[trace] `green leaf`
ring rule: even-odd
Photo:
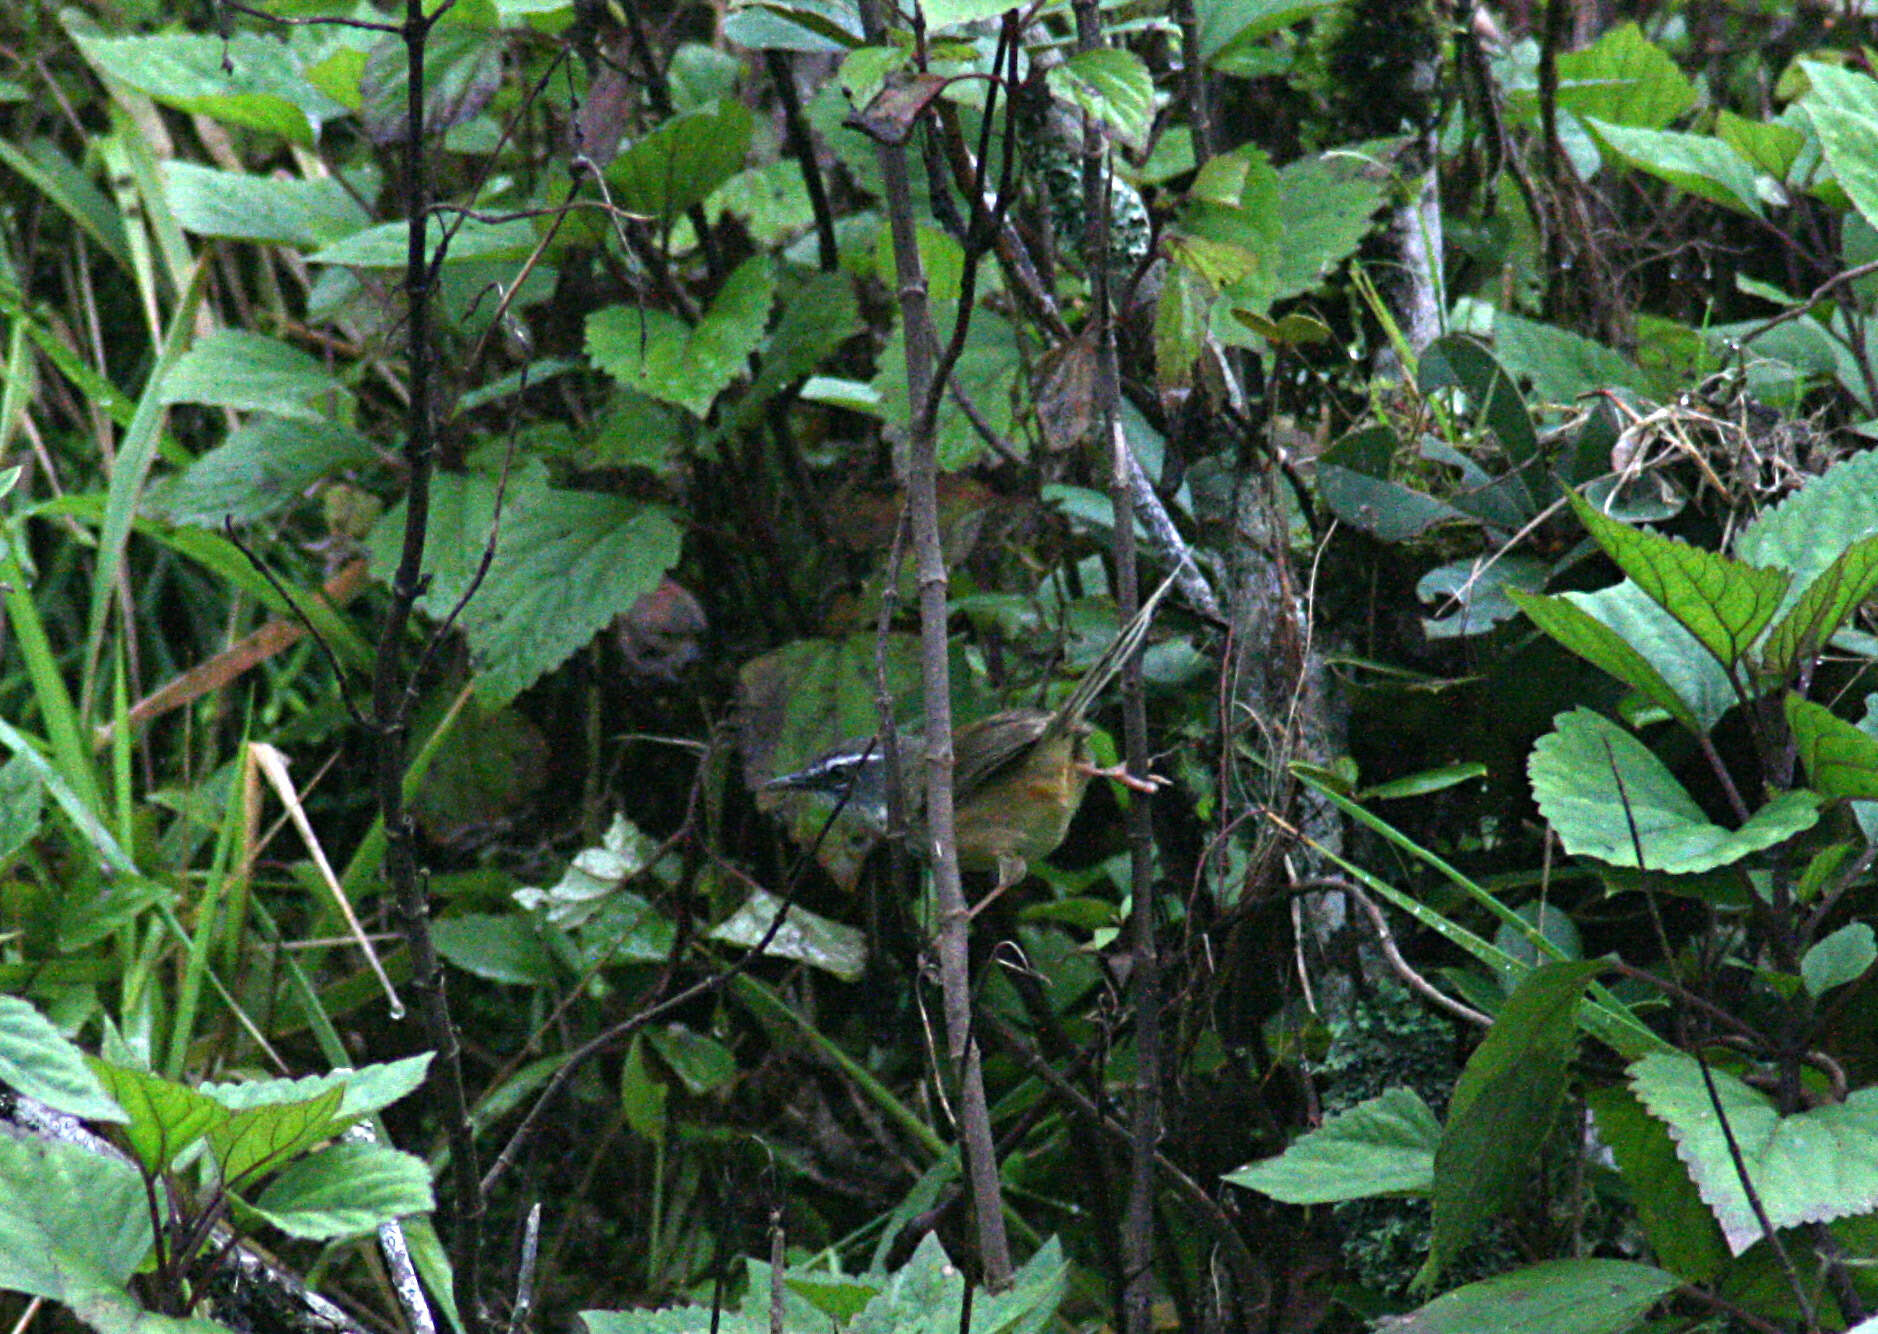
[[[1836,464],[1775,506],[1764,510],[1737,536],[1733,555],[1749,564],[1781,568],[1793,573],[1789,596],[1796,599],[1854,543],[1878,533],[1878,451],[1866,451]]]
[[[437,920],[430,929],[438,952],[450,964],[487,981],[512,985],[550,986],[562,975],[537,926],[529,918],[511,914],[466,914]]]
[[[427,137],[433,137],[453,126],[462,124],[484,108],[500,87],[503,52],[502,39],[461,23],[444,23],[430,32],[424,47],[422,124]],[[409,135],[409,49],[401,36],[386,33],[368,52],[360,78],[361,97],[358,114],[369,140],[380,147],[407,142]],[[467,6],[457,5],[452,16],[462,15]]]
[[[1724,1238],[1676,1153],[1674,1142],[1663,1123],[1650,1116],[1627,1086],[1611,1086],[1590,1090],[1585,1098],[1596,1119],[1598,1136],[1612,1153],[1639,1222],[1658,1261],[1690,1283],[1711,1279],[1730,1258]]]
[[[1878,1088],[1852,1092],[1845,1101],[1786,1116],[1779,1115],[1767,1097],[1723,1070],[1710,1069],[1716,1096],[1768,1220],[1775,1230],[1871,1212],[1878,1204]],[[1743,1190],[1733,1156],[1696,1060],[1684,1055],[1653,1054],[1630,1066],[1631,1085],[1650,1112],[1668,1125],[1680,1157],[1720,1225],[1732,1253],[1738,1257],[1764,1235]]]
[[[1108,127],[1127,145],[1138,149],[1144,145],[1153,120],[1155,105],[1153,79],[1141,57],[1125,48],[1101,47],[1076,54],[1047,72],[1047,81],[1051,92]]]
[[[1394,431],[1384,424],[1356,429],[1333,443],[1318,459],[1317,478],[1320,497],[1339,518],[1390,543],[1418,535],[1438,523],[1463,518],[1461,512],[1440,499],[1388,479],[1397,442]]]
[[[202,1137],[210,1128],[229,1119],[230,1111],[193,1089],[149,1072],[131,1069],[94,1059],[88,1064],[130,1118],[123,1135],[146,1174],[154,1177],[167,1171],[182,1152]]]
[[[1724,108],[1718,114],[1716,134],[1759,172],[1776,182],[1784,182],[1806,144],[1807,136],[1793,125],[1748,120]]]
[[[1634,21],[1609,30],[1590,46],[1558,57],[1558,105],[1577,114],[1616,125],[1661,129],[1698,103],[1698,91],[1668,53],[1648,40]]]
[[[495,554],[484,581],[460,618],[478,670],[478,697],[488,709],[504,704],[557,666],[654,587],[677,560],[682,533],[667,513],[622,496],[550,488],[540,468],[524,468],[510,477],[499,529],[495,527],[495,482],[481,475],[436,477],[424,567],[433,577],[419,606],[434,619],[448,615],[469,588],[493,532],[497,538]],[[403,504],[380,520],[367,542],[375,578],[389,580],[399,557],[405,512]]]
[[[1733,668],[1778,610],[1791,577],[1779,569],[1758,568],[1610,518],[1572,492],[1569,502],[1589,533],[1642,591],[1676,618],[1725,668]]]
[[[425,233],[425,253],[434,264],[447,235],[450,246],[442,261],[445,265],[480,260],[524,261],[536,248],[537,236],[534,223],[526,218],[486,221],[475,218],[435,215],[428,220]],[[310,263],[362,268],[405,269],[408,252],[409,225],[403,221],[365,228],[328,245],[307,257]]]
[[[89,1120],[120,1123],[128,1119],[125,1111],[110,1096],[77,1047],[62,1036],[31,1003],[17,996],[0,995],[0,1083],[62,1112]]]
[[[1682,1286],[1676,1276],[1644,1264],[1604,1259],[1546,1261],[1528,1266],[1451,1291],[1408,1315],[1384,1318],[1373,1327],[1381,1334],[1628,1334],[1655,1304]]]
[[[402,1216],[429,1213],[434,1207],[429,1171],[421,1158],[377,1144],[346,1142],[332,1145],[289,1166],[271,1183],[254,1204],[255,1211],[291,1236],[314,1240],[326,1240],[368,1233],[380,1224]]]
[[[327,421],[331,400],[349,394],[317,358],[284,342],[242,330],[223,329],[203,337],[177,360],[163,380],[158,400],[166,405],[182,402],[207,404],[321,423]]]
[[[1583,707],[1555,717],[1555,731],[1538,740],[1528,766],[1537,805],[1569,853],[1624,867],[1685,874],[1726,866],[1812,827],[1817,821],[1820,798],[1807,790],[1782,793],[1762,807],[1737,831],[1713,824],[1660,760],[1625,730]]]
[[[1333,4],[1335,0],[1196,0],[1194,10],[1199,32],[1199,53],[1202,61],[1210,63],[1237,48],[1254,44],[1273,33],[1302,20]]]
[[[1489,320],[1494,352],[1502,366],[1518,380],[1528,383],[1533,401],[1543,404],[1569,404],[1584,395],[1616,387],[1626,387],[1643,391],[1647,381],[1633,361],[1607,346],[1567,330],[1478,303],[1469,308]]]
[[[1543,631],[1566,648],[1632,688],[1699,736],[1706,730],[1690,706],[1651,663],[1618,632],[1565,596],[1535,595],[1516,589],[1508,591],[1508,597]]]
[[[251,416],[218,446],[202,454],[182,474],[152,493],[145,510],[174,523],[220,528],[225,520],[247,523],[278,514],[302,502],[309,488],[330,475],[375,464],[379,456],[371,442],[351,429],[317,417],[284,417],[265,412]]]
[[[1426,395],[1447,387],[1463,390],[1472,411],[1475,427],[1490,430],[1504,452],[1522,513],[1536,510],[1536,498],[1544,486],[1544,478],[1535,475],[1540,457],[1537,433],[1516,382],[1478,341],[1464,334],[1448,334],[1434,340],[1423,351],[1417,372],[1417,388]]]
[[[922,0],[921,11],[929,30],[936,32],[945,28],[996,17],[1011,9],[1022,8],[1009,0]]]
[[[1270,300],[1276,302],[1317,289],[1341,262],[1353,255],[1374,228],[1376,214],[1387,198],[1388,185],[1361,160],[1347,155],[1326,154],[1297,158],[1276,172],[1276,206],[1278,223],[1283,239],[1276,256]]]
[[[723,38],[752,50],[776,49],[839,54],[864,42],[858,7],[854,0],[737,0],[723,26]]]
[[[745,262],[724,284],[712,306],[694,330],[666,311],[621,305],[604,308],[589,317],[586,328],[586,351],[596,366],[637,391],[684,407],[702,419],[715,399],[747,366],[747,360],[762,338],[774,296],[774,283],[769,260],[760,254]]]
[[[1822,62],[1804,61],[1800,63],[1812,88],[1799,105],[1810,120],[1835,179],[1864,220],[1878,228],[1878,154],[1872,147],[1878,140],[1878,80]]]
[[[1726,142],[1706,135],[1626,127],[1586,117],[1585,124],[1603,149],[1626,165],[1722,207],[1754,217],[1764,216],[1753,167]]]
[[[1767,636],[1761,651],[1760,673],[1771,682],[1787,681],[1800,667],[1807,665],[1878,585],[1878,533],[1847,546],[1802,592],[1797,600],[1789,600],[1784,613]]]
[[[128,269],[132,267],[129,244],[121,214],[114,203],[50,140],[33,138],[22,147],[0,140],[0,160],[24,178],[39,193],[66,213],[106,253]]]
[[[131,1164],[70,1144],[0,1136],[0,1290],[29,1294],[74,1306],[91,1297],[122,1293],[124,1285],[150,1252],[152,1233],[142,1179]]]
[[[208,1129],[209,1144],[220,1166],[223,1184],[230,1188],[239,1188],[251,1177],[277,1170],[293,1157],[345,1128],[336,1116],[343,1099],[343,1089],[335,1087],[306,1100],[235,1106],[233,1115]],[[201,1090],[227,1105],[208,1085]]]
[[[1878,960],[1878,941],[1871,926],[1863,921],[1848,924],[1819,941],[1806,952],[1801,962],[1801,975],[1808,992],[1816,997],[1859,978]]]
[[[1224,1180],[1291,1204],[1324,1203],[1389,1194],[1424,1194],[1433,1187],[1435,1152],[1441,1136],[1440,1124],[1414,1089],[1400,1086],[1338,1114],[1292,1143],[1283,1153],[1226,1174]]]
[[[1577,1037],[1576,1013],[1587,983],[1605,966],[1600,960],[1546,964],[1528,973],[1508,1000],[1457,1081],[1434,1160],[1432,1235],[1429,1254],[1417,1283],[1432,1282],[1486,1222],[1507,1208],[1524,1185],[1531,1165],[1557,1118]]]
[[[88,18],[67,18],[66,26],[86,58],[105,76],[146,93],[160,103],[188,113],[204,115],[227,124],[275,134],[300,147],[313,150],[324,122],[344,114],[346,109],[317,90],[305,77],[303,66],[291,43],[238,30],[228,39],[177,33],[122,37],[102,37]]]
[[[637,1135],[654,1144],[664,1143],[669,1126],[668,1107],[670,1087],[652,1071],[646,1055],[647,1047],[643,1033],[634,1037],[622,1066],[620,1078],[620,1101],[627,1125]]]
[[[789,959],[815,966],[845,981],[857,981],[865,972],[866,944],[864,935],[858,930],[793,905],[764,951],[767,956]],[[785,901],[754,887],[742,906],[708,933],[709,939],[753,949],[762,941]]]
[[[1571,592],[1564,595],[1568,601],[1616,633],[1648,661],[1654,669],[1688,705],[1704,729],[1711,728],[1739,699],[1722,665],[1700,645],[1691,632],[1629,579],[1594,593]]]
[[[370,222],[370,215],[337,178],[287,179],[210,168],[176,159],[163,164],[170,205],[179,225],[201,236],[283,244],[311,250],[358,232]]]
[[[649,1029],[646,1035],[649,1043],[693,1096],[703,1096],[729,1083],[737,1073],[737,1058],[724,1043],[679,1024]]]
[[[599,845],[586,848],[575,855],[561,879],[551,888],[526,887],[515,891],[513,898],[529,912],[543,911],[549,924],[570,929],[588,921],[606,898],[619,894],[621,885],[639,875],[652,863],[659,845],[617,812]],[[637,904],[645,901],[633,896]]]
[[[1538,558],[1500,553],[1493,557],[1473,557],[1447,563],[1425,573],[1414,588],[1418,599],[1433,606],[1442,615],[1422,618],[1422,629],[1430,640],[1480,635],[1519,614],[1522,608],[1510,596],[1516,592],[1537,596],[1549,576],[1550,566]]]
[[[1163,391],[1192,383],[1194,366],[1204,351],[1207,334],[1209,309],[1213,293],[1212,286],[1185,264],[1170,264],[1157,303],[1153,329],[1154,361],[1158,387]]]
[[[752,113],[736,98],[724,98],[711,108],[682,112],[669,118],[608,166],[605,175],[614,193],[614,204],[638,215],[663,221],[672,219],[709,196],[718,186],[742,169],[756,125]]]
[[[1878,800],[1878,741],[1856,726],[1832,714],[1830,710],[1791,692],[1785,700],[1785,713],[1812,788],[1828,800]]]

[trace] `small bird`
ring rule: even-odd
[[[954,731],[954,816],[959,864],[963,870],[996,872],[997,884],[979,908],[1022,879],[1031,863],[1048,856],[1063,840],[1092,776],[1112,777],[1137,790],[1153,791],[1158,783],[1129,775],[1120,767],[1096,768],[1086,754],[1087,710],[1144,639],[1157,606],[1174,582],[1171,578],[1153,592],[1057,709],[1015,708],[991,714]],[[798,771],[769,780],[763,789],[807,791],[821,795],[880,832],[888,821],[886,761],[877,737],[834,747]],[[925,846],[919,815],[923,791],[919,766],[925,754],[920,732],[910,729],[901,736],[903,785],[919,834],[916,846]]]

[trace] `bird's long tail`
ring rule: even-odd
[[[1074,726],[1144,640],[1159,603],[1175,584],[1179,569],[1165,579],[1143,603],[1078,683],[1068,700],[1055,714],[1053,731]]]

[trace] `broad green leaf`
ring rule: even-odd
[[[305,418],[274,415],[271,411],[251,416],[219,445],[201,455],[181,475],[153,487],[145,510],[171,522],[219,529],[227,519],[243,524],[283,512],[303,501],[307,490],[325,477],[376,463],[379,456],[371,442],[347,427],[314,416]]]
[[[1558,105],[1579,115],[1621,126],[1661,129],[1697,104],[1697,89],[1668,53],[1645,38],[1634,21],[1606,31],[1592,46],[1558,56]]]
[[[1837,717],[1830,710],[1791,692],[1785,699],[1786,718],[1812,788],[1827,800],[1878,800],[1878,741],[1851,723]]]
[[[678,1077],[692,1096],[703,1096],[727,1084],[737,1074],[737,1059],[729,1048],[715,1039],[678,1023],[647,1030],[646,1036],[651,1046]]]
[[[490,221],[444,214],[431,216],[425,230],[425,253],[433,264],[447,235],[450,246],[442,261],[447,264],[483,260],[525,260],[535,248],[537,237],[534,224],[525,218]],[[404,269],[407,261],[409,226],[402,221],[368,227],[334,242],[308,256],[311,263],[363,268]]]
[[[1168,268],[1157,304],[1154,326],[1154,362],[1158,387],[1163,391],[1188,385],[1192,380],[1194,366],[1204,350],[1208,323],[1208,311],[1213,293],[1210,285],[1185,264],[1171,264]]]
[[[1567,597],[1531,594],[1514,588],[1507,596],[1545,633],[1574,653],[1630,687],[1675,718],[1690,731],[1700,736],[1706,729],[1686,702],[1652,663],[1615,630]]]
[[[234,1107],[232,1116],[208,1128],[209,1143],[221,1170],[223,1184],[238,1190],[250,1177],[277,1170],[292,1158],[345,1128],[336,1115],[343,1099],[344,1089],[333,1087],[309,1099],[287,1102],[268,1102]],[[207,1085],[201,1091],[216,1096]]]
[[[1416,584],[1416,596],[1440,615],[1423,617],[1423,632],[1429,639],[1445,639],[1483,634],[1520,613],[1521,607],[1510,597],[1514,592],[1537,595],[1551,573],[1547,563],[1535,557],[1501,554],[1497,558],[1475,557],[1449,562],[1426,573]]]
[[[326,1240],[368,1233],[380,1224],[402,1216],[429,1213],[434,1207],[429,1171],[421,1158],[380,1145],[349,1142],[331,1145],[290,1165],[275,1178],[254,1202],[255,1211],[289,1235],[312,1240]]]
[[[271,133],[305,149],[314,148],[324,122],[344,114],[346,109],[317,90],[306,78],[294,47],[288,42],[238,29],[227,41],[214,36],[173,33],[120,37],[98,36],[88,19],[68,19],[67,28],[88,60],[102,73],[180,111],[204,115],[227,124]]]
[[[857,981],[866,970],[866,942],[861,931],[793,905],[772,937],[768,932],[785,901],[754,887],[742,906],[708,933],[710,939],[754,949],[769,936],[764,954],[806,963],[846,981]]]
[[[653,588],[678,557],[681,532],[667,513],[623,496],[551,488],[539,468],[525,468],[510,476],[499,528],[495,523],[495,482],[484,475],[436,477],[424,565],[432,580],[419,606],[435,620],[448,615],[470,587],[493,533],[497,544],[487,575],[460,617],[478,672],[478,694],[485,708],[504,704],[563,661]],[[375,578],[389,580],[399,558],[405,511],[402,504],[379,521],[367,543]]]
[[[1337,1115],[1293,1142],[1283,1153],[1226,1174],[1224,1180],[1292,1204],[1324,1203],[1391,1194],[1423,1194],[1432,1189],[1436,1148],[1441,1138],[1441,1126],[1418,1094],[1409,1087],[1397,1087]]]
[[[1530,385],[1531,398],[1537,404],[1569,404],[1585,394],[1621,387],[1643,390],[1647,381],[1633,361],[1612,349],[1576,333],[1475,302],[1470,308],[1487,322],[1496,358],[1509,374]]]
[[[1109,127],[1123,142],[1138,149],[1144,144],[1154,116],[1155,105],[1153,79],[1141,58],[1126,48],[1102,47],[1078,53],[1048,72],[1047,81],[1052,93]]]
[[[26,999],[0,994],[0,1083],[68,1115],[96,1121],[126,1122],[127,1114],[111,1097],[87,1063],[83,1053],[67,1039]]]
[[[715,1311],[708,1305],[685,1305],[652,1310],[638,1309],[622,1311],[585,1310],[579,1312],[580,1323],[589,1334],[771,1334],[772,1326],[766,1313],[736,1313]]]
[[[1795,126],[1766,121],[1748,120],[1724,108],[1718,114],[1716,134],[1759,172],[1776,182],[1784,182],[1806,144],[1806,135]]]
[[[1736,831],[1712,823],[1659,759],[1628,732],[1588,709],[1581,708],[1556,716],[1554,731],[1537,741],[1528,766],[1536,802],[1568,852],[1623,867],[1687,874],[1729,865],[1812,827],[1818,820],[1819,797],[1805,790],[1778,794]]]
[[[1725,668],[1733,668],[1779,609],[1791,576],[1782,570],[1757,567],[1609,518],[1574,493],[1569,496],[1573,509],[1592,537],[1644,593],[1675,617]]]
[[[1799,105],[1810,120],[1835,179],[1865,220],[1878,228],[1878,154],[1872,150],[1878,139],[1878,80],[1821,62],[1801,62],[1812,89]]]
[[[600,844],[583,849],[575,855],[559,881],[550,888],[526,887],[516,890],[512,896],[526,911],[544,911],[549,924],[570,929],[587,921],[606,899],[620,893],[620,886],[642,873],[652,862],[657,850],[657,842],[631,824],[623,815],[616,813]]]
[[[1028,420],[1020,410],[1026,403],[1020,374],[1028,361],[1018,328],[992,307],[981,304],[969,323],[965,348],[953,373],[953,385],[971,400],[993,433],[1026,448]],[[881,395],[881,415],[890,421],[905,423],[911,416],[905,377],[904,329],[898,321],[874,364],[880,369],[871,384]],[[940,469],[954,472],[980,460],[990,449],[971,420],[948,401],[941,407],[937,422]],[[949,330],[953,316],[952,303],[937,303],[934,312],[935,327]]]
[[[552,986],[562,974],[538,928],[527,916],[478,913],[443,918],[432,923],[431,931],[438,953],[449,963],[489,982],[528,986]]]
[[[368,212],[336,178],[289,179],[214,169],[178,159],[163,164],[170,204],[179,224],[197,235],[283,244],[311,250],[358,232],[371,221]]]
[[[1658,1261],[1685,1280],[1698,1283],[1713,1277],[1730,1258],[1726,1243],[1683,1164],[1677,1159],[1674,1142],[1664,1124],[1649,1115],[1629,1088],[1620,1085],[1595,1088],[1585,1098],[1595,1117],[1599,1139],[1610,1149],[1640,1224]]]
[[[769,260],[761,254],[747,261],[727,279],[710,309],[695,329],[665,311],[620,305],[602,309],[589,317],[586,329],[586,352],[597,367],[643,394],[682,406],[702,419],[717,396],[747,369],[747,359],[761,341],[774,297],[774,283]]]
[[[1391,427],[1375,425],[1350,432],[1327,448],[1318,459],[1317,478],[1320,497],[1338,517],[1386,542],[1398,542],[1417,535],[1436,524],[1464,517],[1458,509],[1424,492],[1388,479],[1398,441]]]
[[[644,217],[668,221],[703,200],[743,167],[755,126],[753,114],[736,98],[723,98],[712,108],[681,112],[669,118],[608,166],[605,173],[617,206]]]
[[[1417,1282],[1432,1282],[1484,1224],[1508,1208],[1524,1186],[1532,1164],[1558,1116],[1577,1039],[1576,1013],[1587,985],[1605,965],[1600,961],[1544,964],[1528,973],[1508,1000],[1457,1081],[1434,1159],[1432,1234],[1429,1255]]]
[[[620,1079],[620,1102],[627,1126],[633,1133],[655,1145],[664,1144],[669,1128],[670,1086],[656,1075],[648,1061],[646,1037],[642,1032],[634,1037],[621,1068]]]
[[[1375,216],[1387,197],[1388,185],[1357,158],[1325,154],[1300,158],[1287,164],[1276,173],[1276,208],[1283,241],[1277,252],[1270,301],[1279,301],[1317,289],[1340,263],[1354,254],[1375,226]]]
[[[752,50],[776,49],[839,54],[864,43],[858,5],[854,0],[737,0],[723,24],[723,38]]]
[[[1198,26],[1200,58],[1209,63],[1236,47],[1256,43],[1272,33],[1298,22],[1329,6],[1335,0],[1196,0],[1194,11]]]
[[[1457,1289],[1404,1316],[1384,1317],[1373,1325],[1378,1334],[1628,1334],[1655,1304],[1681,1287],[1678,1277],[1648,1265],[1608,1259],[1552,1260],[1525,1266]]]
[[[502,39],[460,23],[446,23],[431,31],[424,46],[423,125],[426,136],[433,138],[452,126],[462,124],[484,108],[500,87],[503,52]],[[407,142],[409,134],[409,49],[400,35],[386,34],[369,52],[359,80],[362,96],[357,112],[369,140],[381,147]],[[466,7],[458,5],[454,13],[462,13]]]
[[[0,1136],[0,1291],[24,1293],[71,1305],[114,1292],[121,1296],[126,1282],[143,1262],[151,1247],[150,1213],[141,1177],[131,1164],[76,1145]]]
[[[1786,681],[1802,666],[1807,664],[1878,587],[1878,533],[1856,541],[1844,550],[1806,587],[1797,600],[1788,599],[1783,614],[1766,637],[1760,656],[1760,673],[1771,682]]]
[[[936,32],[946,28],[999,16],[1008,10],[1022,8],[1010,0],[922,0],[921,11],[930,30]]]
[[[1734,686],[1718,661],[1702,647],[1688,629],[1628,579],[1619,584],[1592,593],[1572,592],[1563,595],[1567,601],[1612,630],[1644,658],[1692,711],[1703,729],[1709,728],[1739,702]]]
[[[88,1064],[130,1118],[123,1135],[146,1173],[153,1177],[168,1171],[178,1156],[213,1126],[229,1119],[230,1111],[193,1089],[149,1072],[131,1069],[94,1059]]]
[[[1781,1117],[1767,1096],[1723,1070],[1709,1069],[1719,1113],[1695,1060],[1685,1055],[1653,1054],[1630,1066],[1630,1084],[1651,1114],[1668,1124],[1680,1157],[1720,1225],[1732,1253],[1738,1257],[1764,1235],[1744,1192],[1730,1147],[1717,1116],[1725,1118],[1769,1222],[1776,1230],[1878,1210],[1878,1087],[1855,1090],[1844,1101]]]
[[[331,400],[348,393],[318,359],[289,344],[243,330],[223,329],[203,337],[177,360],[163,380],[158,400],[164,404],[199,403],[322,423],[327,420]]]
[[[1812,479],[1776,506],[1764,510],[1738,535],[1732,551],[1736,558],[1753,565],[1778,567],[1793,572],[1789,598],[1795,600],[1851,545],[1878,532],[1878,450],[1855,454]]]
[[[1757,218],[1764,214],[1753,167],[1725,141],[1706,135],[1628,127],[1586,117],[1585,124],[1602,147],[1624,164],[1725,208]]]
[[[1801,962],[1801,976],[1809,993],[1818,996],[1861,977],[1878,959],[1878,941],[1870,924],[1854,921],[1819,941],[1806,952]]]

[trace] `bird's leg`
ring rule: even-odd
[[[1091,778],[1099,777],[1112,779],[1137,792],[1152,793],[1169,784],[1169,780],[1157,775],[1150,775],[1144,778],[1129,773],[1124,765],[1104,767],[1095,766],[1085,761],[1077,761],[1074,768]]]
[[[997,883],[991,892],[970,908],[968,916],[974,918],[997,899],[1008,889],[1021,881],[1027,872],[1027,863],[1022,859],[1006,854],[1000,854],[997,861],[998,871]]]

